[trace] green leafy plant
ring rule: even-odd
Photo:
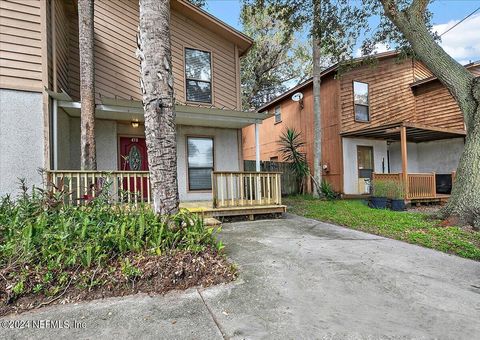
[[[374,179],[371,181],[372,189],[372,195],[375,197],[388,197],[389,193],[390,193],[390,185],[391,181],[386,180]]]
[[[294,129],[287,128],[282,134],[278,142],[280,146],[278,150],[282,155],[284,161],[290,163],[290,166],[297,180],[298,189],[300,193],[304,193],[305,180],[310,174],[309,166],[306,159],[306,155],[303,151],[305,143],[300,132]]]
[[[111,206],[107,196],[97,197],[84,206],[75,206],[64,204],[64,197],[55,197],[44,191],[34,189],[30,191],[23,187],[21,193],[15,201],[8,195],[0,199],[0,268],[12,283],[9,290],[17,295],[48,290],[48,293],[61,291],[67,286],[73,273],[84,270],[91,270],[95,267],[107,267],[119,259],[137,254],[146,256],[159,255],[172,250],[182,250],[197,253],[207,249],[221,250],[223,246],[216,236],[220,229],[205,228],[202,218],[186,210],[171,216],[158,216],[148,205],[128,206]],[[128,277],[139,274],[126,262],[122,269]],[[30,280],[27,285],[22,278],[26,267]],[[86,285],[90,285],[94,279],[89,277]]]
[[[325,180],[322,180],[320,187],[321,192],[323,197],[327,199],[328,200],[333,200],[338,198],[339,196],[340,195],[336,192],[334,190],[331,184]]]
[[[387,198],[396,200],[400,200],[405,198],[405,193],[404,186],[402,182],[394,181],[389,181],[387,184],[387,188],[388,192],[387,194]]]

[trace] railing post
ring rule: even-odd
[[[437,194],[436,196],[436,173],[434,172],[432,173],[433,179],[433,184],[432,193],[434,198],[436,198]]]

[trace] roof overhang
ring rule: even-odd
[[[416,81],[410,84],[411,89],[412,88],[416,88],[422,85],[434,82],[435,81],[439,79],[435,76],[432,76],[427,78]],[[480,67],[480,61],[476,61],[465,65],[464,66],[466,69],[471,70],[475,68]]]
[[[400,141],[400,132],[402,127],[406,128],[407,141],[418,143],[419,142],[424,142],[445,139],[466,137],[466,131],[446,128],[442,128],[430,126],[409,122],[396,122],[378,126],[365,128],[341,133],[342,137],[366,138],[386,140],[389,141]]]
[[[242,56],[247,52],[254,42],[251,38],[210,14],[207,12],[185,0],[175,0],[170,3],[171,8],[179,12],[183,15],[197,22],[201,25],[235,43],[239,49],[239,55]]]
[[[198,106],[191,106],[175,104],[176,123],[180,125],[185,125],[226,128],[242,128],[252,124],[259,123],[271,116],[255,112],[249,112]],[[144,112],[142,102],[138,101],[108,98],[102,98],[101,103],[96,105],[95,116],[98,119],[121,121],[133,121],[144,122]],[[81,106],[80,102],[67,101],[59,100],[58,104],[70,117],[80,117]]]

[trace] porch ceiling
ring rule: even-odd
[[[465,137],[467,133],[463,130],[459,130],[435,127],[409,122],[397,122],[373,127],[369,127],[362,129],[340,133],[342,137],[351,137],[366,138],[379,139],[391,141],[400,141],[401,137],[400,135],[401,127],[406,127],[406,140],[414,143],[453,138]]]
[[[228,128],[242,128],[249,125],[262,122],[262,120],[270,116],[254,112],[248,112],[210,107],[183,105],[175,104],[176,119],[176,123],[182,125]],[[144,122],[143,108],[142,103],[138,101],[108,98],[102,98],[101,103],[96,105],[96,118],[101,119],[120,121],[135,121]],[[71,101],[59,101],[58,105],[68,114],[73,117],[80,117],[80,103]]]

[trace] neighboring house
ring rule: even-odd
[[[18,178],[26,178],[29,184],[41,185],[41,178],[36,168],[51,170],[69,170],[75,180],[80,168],[80,117],[78,34],[78,18],[75,0],[6,1],[0,0],[0,122],[0,195],[16,191]],[[178,180],[180,200],[212,200],[212,171],[234,172],[243,170],[241,128],[253,123],[260,123],[265,116],[261,114],[241,111],[240,82],[240,59],[252,45],[252,40],[248,37],[186,1],[171,0],[171,35],[177,130]],[[142,95],[139,84],[139,63],[136,56],[139,13],[137,0],[95,0],[95,61],[96,137],[98,170],[111,171],[148,171],[143,121]],[[83,186],[87,187],[87,177],[78,176],[78,196]]]
[[[376,55],[376,64],[359,65],[338,75],[338,64],[323,71],[321,78],[322,143],[322,162],[323,176],[337,191],[347,195],[361,195],[369,192],[369,181],[374,175],[386,178],[406,181],[410,187],[407,199],[426,199],[449,193],[453,171],[455,171],[464,145],[465,129],[462,115],[455,101],[448,91],[421,62],[410,59],[399,60],[397,52],[387,52]],[[302,132],[306,145],[305,150],[310,167],[313,168],[313,144],[314,136],[312,80],[308,80],[261,107],[258,111],[274,115],[258,126],[261,160],[283,160],[278,151],[278,138],[288,126]],[[245,159],[255,159],[255,126],[243,128],[243,151]],[[465,66],[472,72],[480,76],[480,63],[475,63]],[[292,95],[298,92],[303,94],[303,101],[292,101]]]

